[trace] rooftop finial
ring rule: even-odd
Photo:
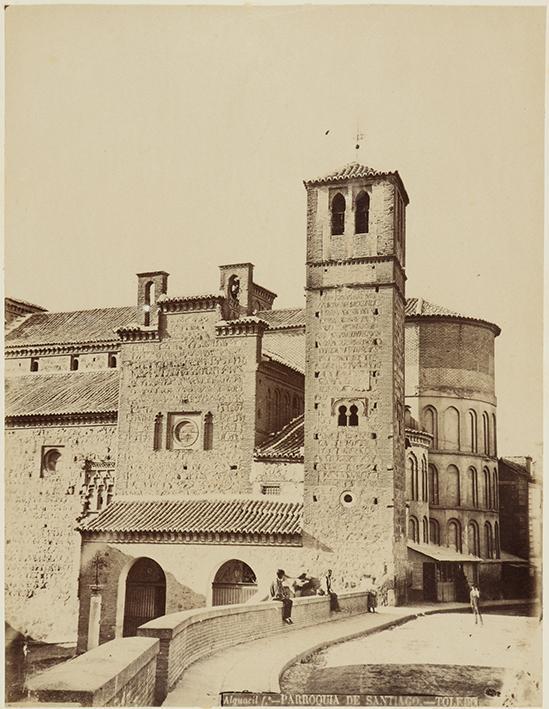
[[[359,151],[361,147],[361,144],[364,139],[364,135],[361,131],[360,133],[360,129],[357,125],[356,141],[355,146],[355,153],[356,161],[359,162],[358,157],[359,159]]]

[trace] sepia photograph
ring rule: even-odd
[[[542,707],[543,701],[542,640],[543,332],[546,7],[513,5],[296,5],[16,4],[5,5],[4,483],[5,701],[6,706],[186,707],[249,706],[361,706]]]

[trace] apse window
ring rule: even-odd
[[[43,478],[49,477],[56,474],[59,470],[60,462],[62,455],[62,446],[45,446],[42,448],[41,467],[41,471],[40,476]]]

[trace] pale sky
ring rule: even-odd
[[[160,269],[170,271],[170,294],[217,292],[219,264],[251,260],[256,266],[256,281],[278,293],[277,307],[304,306],[305,196],[302,180],[321,175],[354,160],[357,126],[366,137],[357,159],[375,169],[398,170],[411,197],[407,215],[407,293],[500,324],[503,332],[496,342],[499,454],[540,456],[542,432],[542,349],[544,62],[545,8],[539,7],[316,6],[276,7],[92,6],[10,6],[6,12],[6,294],[59,310],[134,304],[137,271]]]

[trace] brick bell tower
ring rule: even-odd
[[[390,604],[403,602],[406,590],[405,575],[407,552],[405,503],[404,406],[405,209],[409,199],[398,172],[378,172],[355,162],[324,178],[306,181],[307,199],[305,450],[305,477],[303,535],[304,552],[312,572],[323,573],[328,566],[333,569],[338,591],[356,589],[375,578],[376,587]]]

